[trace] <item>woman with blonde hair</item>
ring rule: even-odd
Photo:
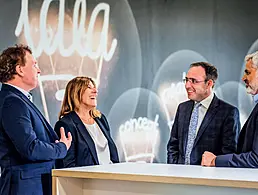
[[[97,103],[97,97],[98,93],[95,82],[90,77],[77,77],[68,82],[66,87],[58,122],[56,123],[55,128],[56,133],[60,136],[60,127],[64,127],[66,133],[71,132],[73,138],[71,146],[65,158],[57,161],[57,168],[73,167],[114,163],[118,163],[119,161],[116,145],[112,139],[110,133],[110,129],[106,117],[101,112],[96,109]]]

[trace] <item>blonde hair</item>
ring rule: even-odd
[[[62,103],[61,110],[58,117],[61,118],[66,114],[70,113],[70,112],[74,111],[79,108],[82,100],[82,96],[90,83],[91,82],[96,88],[96,85],[92,78],[86,77],[80,76],[82,77],[76,77],[68,82],[68,83],[65,90],[64,98]],[[99,117],[101,117],[101,113],[96,108],[92,108],[94,109],[90,110],[90,116],[94,118]]]

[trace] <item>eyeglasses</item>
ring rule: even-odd
[[[188,82],[188,81],[193,84],[201,83],[202,82],[206,82],[207,80],[206,79],[202,81],[197,80],[193,78],[184,77],[186,78],[184,79],[183,80],[185,84]]]

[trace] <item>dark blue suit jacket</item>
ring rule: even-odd
[[[63,117],[56,123],[55,127],[55,131],[59,134],[60,127],[64,127],[66,132],[71,132],[73,138],[71,146],[67,153],[65,158],[57,161],[57,168],[69,167],[84,166],[94,165],[98,165],[99,163],[95,146],[94,142],[78,115],[73,111]],[[95,120],[99,126],[106,138],[107,138],[110,151],[110,158],[113,163],[118,163],[119,161],[117,150],[116,146],[111,137],[110,132],[109,126],[105,116],[102,113],[101,118],[95,118]]]
[[[219,99],[215,95],[205,115],[197,134],[191,154],[191,164],[196,165],[201,165],[202,154],[206,151],[212,152],[216,155],[225,154],[231,153],[236,151],[237,147],[237,141],[239,133],[240,126],[239,117],[239,113],[238,109],[227,103]],[[194,101],[190,100],[179,105],[178,108],[173,126],[171,131],[171,135],[167,147],[167,163],[174,164],[185,164],[185,154],[188,136],[189,126],[192,110],[194,105]]]
[[[250,168],[258,168],[258,104],[256,104],[256,105],[246,122],[241,130],[238,142],[237,152],[234,154],[230,154],[218,156],[217,157],[215,161],[215,165],[218,167],[229,167]]]
[[[0,183],[0,195],[13,195],[20,194],[18,195],[42,194],[47,195],[51,194],[51,170],[55,163],[55,159],[62,158],[66,155],[67,151],[66,147],[64,143],[54,143],[58,138],[58,137],[49,124],[35,106],[25,95],[15,88],[9,85],[3,84],[0,94],[0,157],[1,174]]]

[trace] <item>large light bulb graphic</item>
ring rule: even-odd
[[[158,123],[159,115],[156,115],[155,120],[156,121],[153,121],[145,117],[142,117],[131,119],[127,121],[119,127],[119,136],[124,155],[126,163],[127,162],[141,162],[152,163],[155,157],[155,153],[156,143],[159,137],[159,125]]]
[[[53,112],[47,107],[47,102],[56,100],[60,101],[63,99],[64,89],[68,81],[76,76],[81,75],[92,77],[98,86],[100,85],[100,80],[104,62],[109,63],[116,52],[117,44],[117,39],[115,39],[109,29],[109,22],[110,6],[105,3],[100,3],[92,10],[91,15],[86,15],[87,8],[86,1],[82,0],[76,0],[74,4],[73,12],[72,16],[65,12],[65,0],[59,0],[58,10],[51,7],[52,0],[44,0],[39,13],[33,12],[29,12],[28,7],[28,0],[22,0],[20,16],[16,27],[15,34],[19,38],[20,42],[26,42],[31,48],[35,57],[37,58],[41,71],[39,78],[39,89],[43,107],[44,113],[49,122],[50,118],[49,113]]]

